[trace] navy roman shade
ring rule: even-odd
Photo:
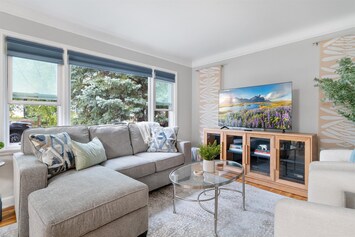
[[[117,61],[109,59],[99,57],[85,54],[73,51],[68,51],[69,59],[69,64],[79,66],[95,69],[120,73],[124,73],[133,75],[137,76],[148,77],[152,77],[152,69],[145,67],[135,65]]]
[[[159,80],[162,80],[168,82],[175,83],[175,74],[162,71],[156,70],[155,71],[155,78]]]
[[[64,64],[63,58],[63,54],[64,50],[60,48],[50,46],[36,43],[19,39],[10,37],[6,37],[7,51],[7,55],[17,57],[29,59],[59,64]]]

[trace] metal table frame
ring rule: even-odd
[[[193,187],[185,184],[180,184],[171,179],[175,171],[181,167],[175,169],[170,173],[169,177],[171,180],[173,185],[173,213],[176,214],[176,199],[192,202],[198,202],[198,203],[202,209],[211,214],[214,215],[214,233],[216,237],[218,236],[217,232],[218,214],[218,206],[219,196],[222,190],[237,192],[242,194],[243,204],[243,211],[246,211],[245,204],[245,171],[243,166],[236,162],[234,162],[241,166],[237,167],[242,169],[241,174],[234,178],[226,182],[215,184],[211,184],[210,187],[202,186],[201,187],[195,186]],[[181,197],[176,194],[176,185],[186,189],[204,189],[200,194],[199,192],[197,199],[190,199]],[[242,179],[242,191],[238,190],[226,188],[222,187],[222,186],[226,185],[235,181],[241,177]],[[208,201],[212,201],[210,200],[214,200],[214,212],[208,209],[201,203]],[[201,199],[202,195],[208,192],[214,192],[214,196],[207,198]]]

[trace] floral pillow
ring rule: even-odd
[[[152,137],[152,138],[149,144],[148,152],[177,152],[176,145],[177,139],[178,127],[155,127],[151,129]]]
[[[33,145],[33,151],[39,160],[47,165],[48,169],[48,179],[58,174],[66,171],[75,167],[75,159],[74,154],[72,150],[72,142],[70,137],[68,133],[64,132],[63,133],[53,134],[30,134],[29,139]]]

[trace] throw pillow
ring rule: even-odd
[[[63,133],[53,134],[30,134],[29,139],[33,146],[33,151],[36,156],[39,160],[47,165],[48,169],[48,179],[58,174],[75,167],[75,161],[74,154],[72,150],[71,145],[72,141],[68,133],[64,132]]]
[[[354,149],[351,154],[350,156],[350,160],[351,162],[355,162],[355,149]]]
[[[104,147],[100,140],[96,137],[93,140],[88,143],[81,143],[73,141],[72,143],[73,151],[75,156],[76,170],[81,170],[95,165],[107,160]]]
[[[152,138],[149,145],[148,152],[177,152],[176,145],[178,129],[178,127],[154,127],[151,132],[152,132]]]

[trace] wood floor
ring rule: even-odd
[[[1,227],[15,223],[16,223],[16,217],[14,207],[9,207],[4,209],[3,210],[3,218],[1,222],[0,223],[0,227]],[[282,191],[271,188],[257,184],[246,182],[248,184],[261,189],[275,193],[281,195],[292,198],[300,200],[308,200],[304,197],[300,196]]]
[[[0,227],[1,227],[15,223],[16,223],[16,217],[14,207],[12,207],[14,206],[3,209],[2,214],[2,221],[0,221]]]

